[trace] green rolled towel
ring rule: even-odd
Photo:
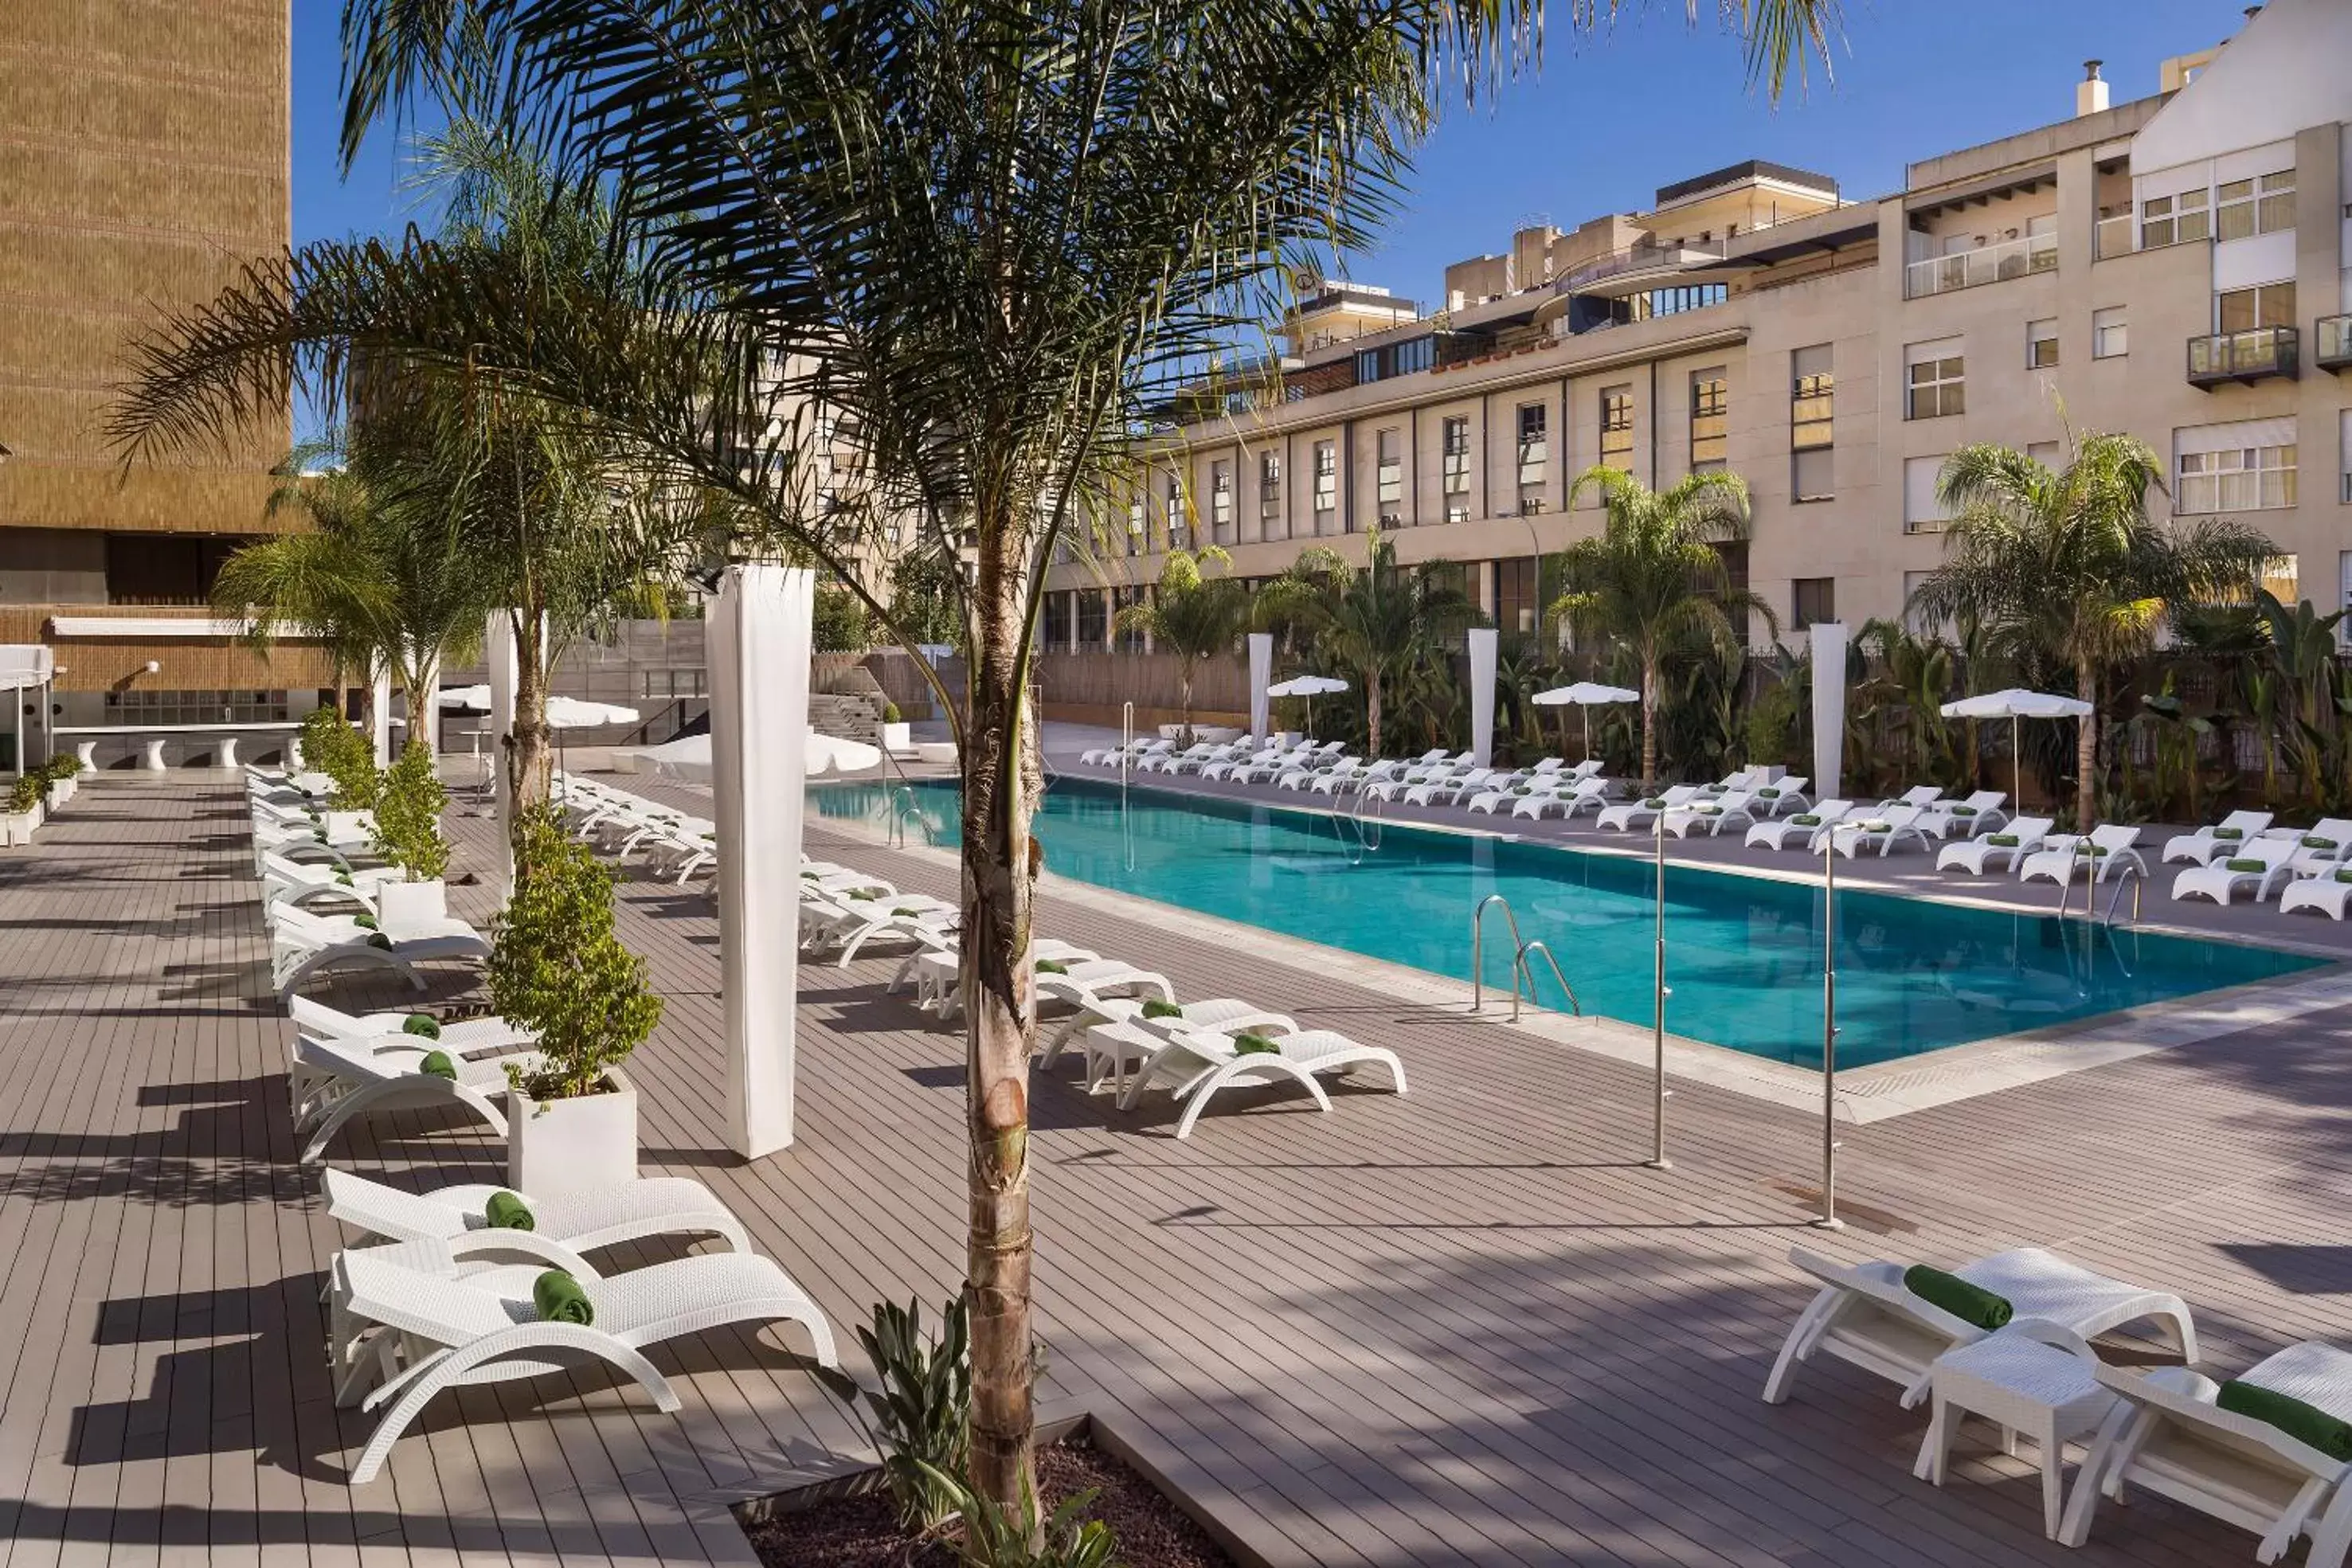
[[[2305,834],[2301,839],[2301,845],[2305,848],[2324,850],[2333,850],[2339,847],[2337,841],[2315,834]]]
[[[391,938],[380,932],[372,932],[366,938],[366,945],[385,951],[390,951],[394,947]]]
[[[1146,1019],[1180,1018],[1183,1016],[1181,1008],[1169,1000],[1158,998],[1145,998],[1141,1006],[1141,1016]]]
[[[876,891],[869,889],[861,889],[850,892],[847,895],[850,899],[864,902],[870,902],[877,900],[880,894]]]
[[[355,885],[350,873],[346,871],[339,871],[334,873],[334,881],[344,886],[351,886]]]
[[[532,1285],[532,1302],[541,1321],[572,1324],[584,1327],[593,1326],[594,1314],[593,1305],[581,1283],[567,1270],[551,1270],[539,1274]]]
[[[893,908],[890,913],[893,917],[915,917],[919,916],[921,911],[914,907],[908,906],[898,906]]]
[[[1779,798],[1782,792],[1779,788],[1764,788],[1754,792],[1759,798],[1768,800],[1774,800]]]
[[[1821,824],[1822,819],[1816,813],[1801,813],[1790,819],[1794,824],[1807,826],[1816,826]]]
[[[420,1063],[419,1070],[423,1073],[448,1080],[455,1081],[457,1072],[453,1060],[446,1051],[436,1050],[426,1053]]]
[[[2016,833],[2003,833],[1988,834],[1986,841],[1990,844],[2000,847],[2018,847],[2021,842],[2021,836]]]
[[[1036,961],[1034,967],[1036,972],[1043,974],[1067,975],[1068,971],[1067,964],[1055,960],[1041,958]]]
[[[2231,827],[2215,827],[2212,836],[2218,841],[2237,841],[2244,836],[2242,829]]]
[[[441,1028],[437,1019],[430,1014],[421,1013],[412,1013],[404,1021],[402,1028],[404,1034],[436,1040],[441,1037]]]
[[[372,915],[362,913],[352,916],[354,924],[362,929],[373,931],[380,929],[378,921]]]
[[[1233,1037],[1237,1054],[1279,1054],[1280,1048],[1274,1040],[1255,1033],[1242,1033]]]
[[[2335,880],[2340,883],[2352,883],[2352,868],[2344,868],[2334,872]]]
[[[1724,809],[1720,805],[1712,803],[1700,803],[1693,807],[1694,810],[1701,814],[1717,815],[1722,814]]]
[[[1666,803],[1662,798],[1645,798],[1641,804],[1647,809],[1655,810],[1664,808]]]
[[[323,828],[314,829],[314,840],[323,845],[329,841],[327,834]]]
[[[1526,796],[1533,792],[1530,787],[1522,785],[1514,787],[1510,792],[1516,796]]]
[[[2074,853],[2095,857],[2105,855],[2110,852],[2106,847],[2087,842],[2078,842],[2074,847]]]
[[[2269,869],[2262,860],[2251,857],[2234,857],[2225,862],[2226,868],[2235,872],[2259,874]]]
[[[1892,831],[1892,822],[1885,819],[1869,819],[1855,824],[1860,831],[1870,833],[1878,833]]]
[[[2215,1404],[2220,1409],[2265,1423],[2339,1462],[2352,1461],[2352,1424],[2284,1393],[2236,1379],[2221,1384]]]
[[[493,1193],[486,1202],[484,1215],[487,1224],[491,1228],[530,1231],[535,1229],[535,1220],[529,1207],[519,1196],[509,1191],[501,1190]]]
[[[1976,807],[1962,804],[1954,806],[1949,809],[1951,816],[1969,817],[1978,814]]]
[[[1924,1265],[1915,1265],[1905,1270],[1904,1284],[1910,1292],[1963,1322],[1990,1333],[2008,1325],[2014,1312],[2009,1301],[1948,1272]]]

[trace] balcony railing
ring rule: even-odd
[[[2097,220],[2095,231],[2095,259],[2104,259],[2132,253],[2134,247],[2133,216],[2129,212]]]
[[[1970,287],[2056,268],[2058,260],[2056,235],[2035,235],[1910,263],[1906,270],[1906,298],[1914,298]]]
[[[2298,372],[2298,335],[2295,328],[2273,326],[2194,338],[2188,340],[2187,379],[2191,385],[2207,388],[2223,382],[2250,382],[2273,377],[2294,378]]]
[[[2332,373],[2341,373],[2352,365],[2352,315],[2336,315],[2319,318],[2315,323],[2315,364]]]

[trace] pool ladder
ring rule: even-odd
[[[1487,906],[1500,904],[1509,930],[1514,951],[1512,968],[1513,989],[1511,1022],[1519,1022],[1523,999],[1529,1001],[1537,999],[1530,954],[1541,954],[1576,1016],[1581,1017],[1580,1004],[1546,942],[1523,939],[1510,904],[1503,894],[1486,894],[1475,908],[1471,921],[1473,950],[1472,975],[1473,991],[1472,1012],[1483,1010],[1483,918]]]
[[[2086,879],[2084,920],[2113,927],[2117,909],[2127,883],[2132,894],[2130,923],[2136,925],[2141,917],[2142,895],[2148,873],[2136,852],[2131,860],[2119,867],[2104,915],[2096,913],[2095,894],[2096,884],[2096,864],[2089,868],[2090,875]],[[2072,876],[2062,884],[2056,916],[2063,921],[2071,909]]]

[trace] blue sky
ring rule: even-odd
[[[1453,107],[1421,157],[1410,203],[1375,254],[1355,259],[1351,275],[1425,301],[1434,296],[1447,262],[1502,247],[1519,221],[1539,215],[1565,227],[1606,213],[1646,208],[1656,186],[1748,158],[1764,158],[1833,175],[1848,197],[1872,197],[1898,188],[1906,163],[2070,115],[2081,60],[2101,57],[2116,101],[2154,92],[2159,59],[2214,44],[2241,25],[2241,0],[1969,0],[1952,5],[1916,0],[1848,0],[1834,83],[1818,78],[1775,107],[1748,89],[1737,45],[1709,26],[1692,32],[1678,0],[1654,0],[1611,32],[1570,45],[1557,32],[1539,76],[1506,90],[1495,110]],[[340,113],[335,0],[299,0],[294,9],[294,237],[300,240],[398,229],[414,210],[400,184],[394,138],[378,131],[347,180],[337,173],[335,152]]]

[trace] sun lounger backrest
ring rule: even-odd
[[[460,1345],[535,1319],[528,1307],[459,1279],[448,1278],[390,1261],[370,1248],[340,1253],[336,1263],[349,1292],[349,1309],[362,1318],[443,1344]]]
[[[2137,843],[2142,831],[2139,828],[2116,824],[2095,827],[2090,835],[2090,841],[2097,847],[2114,851],[2133,848]]]
[[[2221,1408],[2213,1402],[2219,1385],[2188,1367],[2165,1366],[2140,1375],[2123,1368],[2101,1365],[2094,1374],[2103,1385],[2136,1404],[2161,1412],[2167,1420],[2195,1430],[2200,1438],[2267,1469],[2332,1479],[2352,1469],[2267,1423]]]

